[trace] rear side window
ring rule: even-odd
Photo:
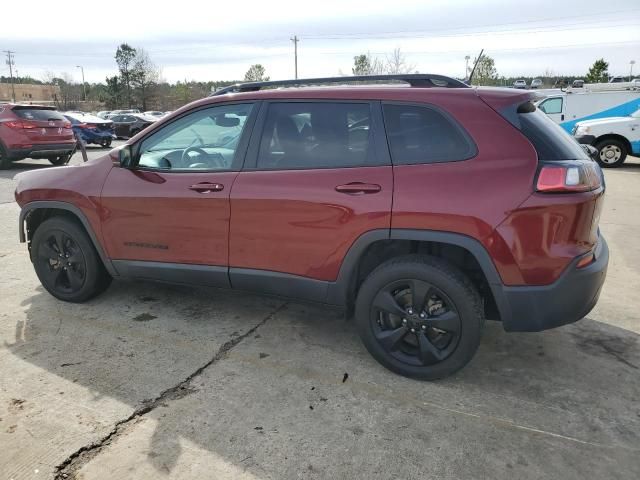
[[[587,155],[580,145],[566,131],[529,102],[518,107],[518,122],[517,126],[533,145],[540,161],[552,161],[565,160],[588,159]]]
[[[477,152],[476,146],[466,132],[448,115],[432,107],[396,104],[384,104],[383,109],[387,136],[392,159],[395,165],[434,163],[466,160],[474,156]]]
[[[289,102],[291,103],[273,103],[269,106],[260,143],[257,165],[257,169],[298,169],[335,168],[372,165],[373,150],[370,146],[371,140],[371,113],[369,103]]]
[[[65,120],[65,117],[57,111],[45,109],[27,108],[29,109],[16,108],[12,111],[20,118],[28,120],[43,121],[56,121]]]

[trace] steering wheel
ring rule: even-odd
[[[190,160],[189,153],[191,152],[195,152],[206,157],[208,156],[208,154],[202,147],[194,146],[188,146],[183,152],[181,158],[181,162],[183,165],[187,164],[187,161]]]

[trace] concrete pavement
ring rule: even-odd
[[[608,191],[601,226],[611,248],[611,264],[601,300],[589,317],[573,325],[537,334],[506,334],[497,323],[488,322],[478,354],[469,366],[452,378],[432,383],[415,382],[387,372],[370,357],[338,310],[239,293],[144,283],[115,282],[105,294],[83,305],[71,305],[54,300],[38,283],[24,247],[17,240],[17,206],[12,203],[13,177],[21,168],[47,168],[46,162],[26,161],[0,173],[0,431],[0,478],[27,479],[54,478],[110,479],[115,478],[226,478],[259,479],[350,478],[635,479],[640,477],[640,305],[637,294],[640,289],[640,219],[635,212],[640,202],[640,161],[631,161],[621,169],[606,171]]]

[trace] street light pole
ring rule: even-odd
[[[632,81],[633,77],[633,67],[636,62],[634,61],[636,60],[631,60],[630,63],[630,72],[629,81]]]
[[[295,79],[299,78],[298,77],[298,63],[297,46],[299,39],[296,34],[295,36],[290,39],[294,44],[294,69]]]
[[[86,103],[87,98],[86,97],[86,89],[85,82],[84,71],[83,66],[79,65],[76,66],[76,67],[81,69],[82,77],[83,94],[83,98]]]
[[[465,74],[464,79],[467,80],[468,78],[469,72],[468,67],[468,63],[470,59],[470,57],[471,56],[467,55],[465,57]]]

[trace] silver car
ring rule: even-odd
[[[542,88],[543,86],[543,81],[540,79],[536,78],[531,81],[530,86],[531,89],[535,89]]]

